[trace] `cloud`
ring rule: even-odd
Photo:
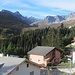
[[[14,0],[0,0],[0,4],[4,5],[11,4],[16,4],[14,2],[16,1]]]
[[[56,16],[54,15],[49,13],[37,11],[24,10],[19,10],[19,11],[23,16],[26,12],[26,15],[24,15],[29,17],[33,15],[35,15],[32,17],[40,18],[44,17],[44,18],[49,15],[52,16]]]
[[[22,0],[0,0],[0,4],[3,6],[10,5],[11,7],[11,5],[19,7],[23,7],[24,9],[24,7],[29,8],[34,8],[26,3],[23,3]]]
[[[58,8],[65,10],[68,10],[75,11],[75,0],[30,0],[31,3],[32,2],[37,3],[38,7],[40,5],[41,6],[49,8],[51,7]],[[28,0],[28,1],[29,1],[29,0]]]
[[[43,17],[50,15],[54,15],[52,16],[57,15],[62,15],[66,13],[66,14],[71,12],[75,11],[75,0],[0,0],[0,9],[6,9],[12,11],[20,11],[21,13],[21,14],[29,16],[40,17],[38,18]]]
[[[0,0],[0,5],[8,5],[8,4],[20,7],[32,8],[36,8],[35,7],[29,4],[28,5],[29,2],[35,5],[36,6],[37,4],[37,6],[50,8],[53,7],[53,8],[57,8],[65,10],[75,11],[75,0],[26,0],[28,1],[22,0]],[[27,2],[27,3],[26,3],[26,2]]]

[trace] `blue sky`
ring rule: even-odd
[[[24,16],[29,16],[27,17],[32,16],[38,18],[45,18],[47,16],[52,15],[50,16],[61,15],[65,15],[70,13],[75,12],[75,0],[0,0],[0,12],[3,8],[4,9],[14,12],[18,11]]]

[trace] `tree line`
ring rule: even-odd
[[[34,48],[34,47],[39,46],[46,46],[55,47],[61,49],[64,53],[65,47],[65,46],[71,43],[71,41],[75,35],[75,27],[70,28],[70,29],[66,27],[62,24],[61,25],[61,26],[57,28],[52,28],[48,27],[43,29],[39,29],[26,31],[23,33],[18,33],[18,31],[10,29],[7,29],[5,28],[1,30],[0,28],[0,52],[4,53],[6,56],[6,54],[13,55],[19,55],[17,56],[22,57],[27,56],[27,52]]]

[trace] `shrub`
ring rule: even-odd
[[[74,73],[71,75],[75,75],[75,71]]]

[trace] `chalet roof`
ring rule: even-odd
[[[0,63],[4,63],[3,67],[0,69],[0,75],[6,75],[10,73],[11,71],[12,73],[12,69],[13,70],[19,65],[24,62],[26,62],[38,67],[42,67],[43,66],[39,65],[38,64],[28,60],[24,58],[12,57],[1,57],[0,59]]]
[[[29,54],[42,55],[44,56],[55,48],[55,47],[42,46],[38,46],[36,47],[27,53]]]
[[[25,58],[21,58],[13,57],[1,57],[0,60],[1,63],[4,63],[3,67],[0,69],[0,75],[6,75],[19,65],[21,63],[25,60]]]

